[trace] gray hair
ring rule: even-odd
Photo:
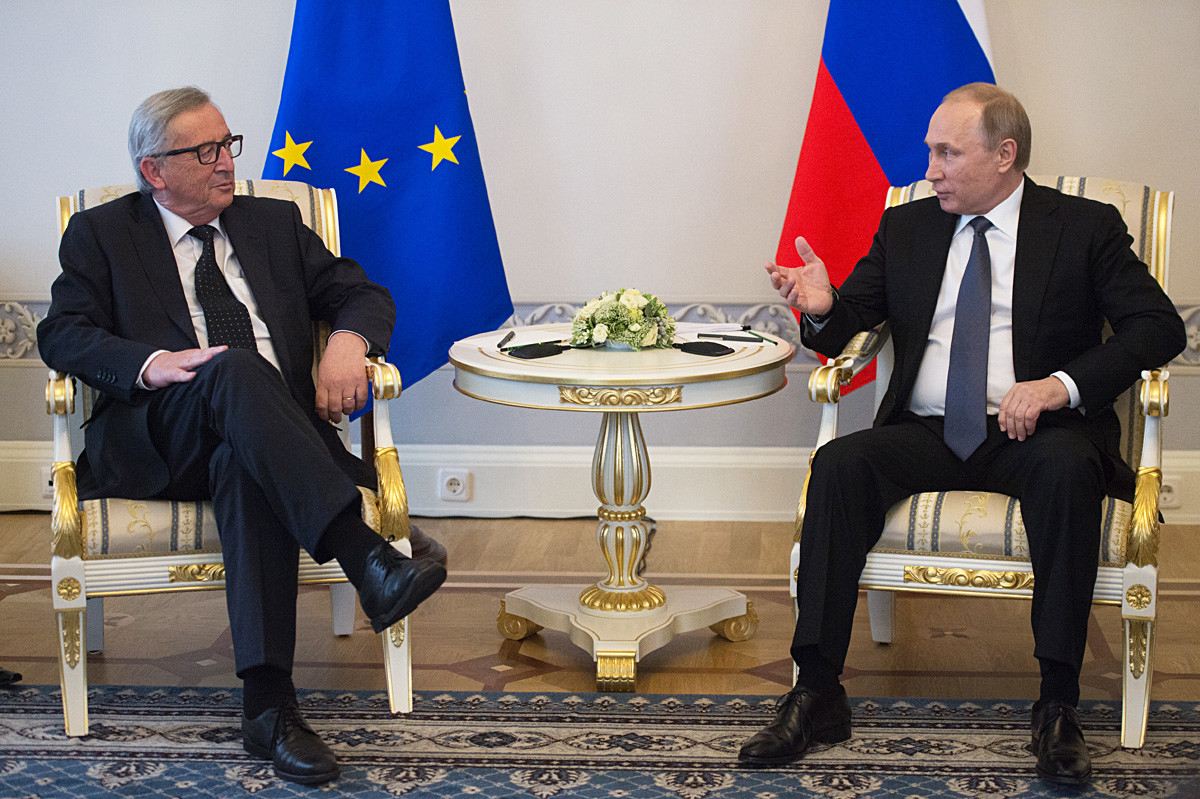
[[[1031,123],[1025,110],[1016,97],[1009,92],[993,84],[978,82],[962,86],[948,93],[943,99],[943,103],[962,101],[974,102],[981,107],[980,129],[985,146],[990,150],[995,150],[1006,139],[1014,139],[1017,150],[1013,166],[1017,173],[1023,173],[1029,164],[1031,147]]]
[[[162,91],[152,95],[144,100],[133,113],[128,130],[128,149],[133,165],[139,191],[148,195],[154,190],[141,173],[140,164],[142,159],[162,150],[164,146],[169,125],[178,115],[212,103],[208,93],[194,86]]]

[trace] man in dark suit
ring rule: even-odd
[[[344,449],[332,424],[364,406],[369,390],[364,357],[382,353],[391,335],[396,310],[387,289],[370,282],[358,263],[331,255],[290,202],[234,195],[234,161],[242,146],[206,93],[188,87],[154,94],[134,112],[128,143],[141,191],[73,215],[64,234],[50,310],[38,329],[39,351],[49,367],[76,375],[100,391],[79,463],[79,497],[115,496],[187,500],[212,499],[221,539],[236,666],[244,686],[243,740],[246,751],[272,761],[278,776],[301,783],[321,783],[339,775],[336,758],[299,714],[291,677],[295,640],[298,546],[320,561],[338,560],[377,632],[406,616],[445,581],[445,568],[434,560],[405,558],[362,522],[359,485],[374,487],[373,472]],[[311,324],[315,318],[329,322],[332,333],[313,386]]]
[[[826,355],[836,355],[855,333],[889,320],[895,355],[894,370],[872,428],[835,439],[818,450],[812,464],[800,545],[798,618],[791,652],[800,672],[797,685],[783,700],[775,720],[743,745],[738,758],[749,765],[772,765],[797,760],[812,741],[835,742],[850,737],[849,701],[838,679],[844,664],[865,556],[879,539],[888,507],[909,494],[929,490],[974,489],[1007,493],[1020,499],[1035,576],[1031,618],[1043,683],[1031,724],[1038,772],[1045,780],[1084,783],[1092,770],[1076,711],[1090,604],[1098,563],[1101,501],[1107,491],[1132,500],[1133,475],[1118,453],[1119,424],[1111,403],[1146,370],[1164,365],[1185,347],[1184,327],[1172,304],[1130,247],[1132,241],[1115,208],[1041,187],[1024,177],[1031,137],[1028,119],[1016,97],[990,84],[969,84],[947,95],[931,119],[926,142],[930,151],[928,178],[937,196],[887,210],[869,251],[837,291],[830,284],[825,266],[801,237],[795,244],[805,264],[793,270],[767,264],[772,285],[802,316],[804,344]],[[1104,339],[1105,319],[1115,332]]]

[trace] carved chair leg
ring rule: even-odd
[[[86,610],[63,610],[55,612],[55,619],[58,630],[60,683],[66,735],[71,736],[83,736],[88,734],[86,622]]]
[[[1127,619],[1122,621],[1125,629],[1125,652],[1123,676],[1123,715],[1121,729],[1121,745],[1126,748],[1141,748],[1144,743],[1148,714],[1149,697],[1153,674],[1152,649],[1154,626],[1154,620]]]
[[[392,713],[409,713],[413,710],[410,638],[409,631],[409,617],[399,621],[383,632],[381,636],[384,650],[384,662],[390,709]]]

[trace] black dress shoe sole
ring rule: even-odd
[[[370,620],[374,633],[380,633],[411,613],[440,587],[446,579],[447,571],[439,566],[435,568],[428,568],[417,573],[405,592],[398,597],[392,608]]]
[[[328,772],[297,774],[286,772],[273,765],[273,773],[281,779],[298,784],[309,785],[321,784],[335,779],[340,776],[340,768],[335,768]],[[269,750],[256,743],[243,739],[243,747],[246,752],[260,760],[269,761],[273,760]]]
[[[814,735],[810,744],[801,749],[787,755],[771,758],[743,754],[739,753],[738,758],[739,763],[753,767],[764,767],[786,765],[802,758],[812,743],[833,744],[842,742],[851,738],[851,724],[847,722],[818,732]]]
[[[1079,776],[1071,775],[1053,775],[1045,772],[1039,765],[1036,769],[1039,778],[1046,781],[1058,784],[1078,786],[1085,785],[1090,781],[1092,775],[1091,768],[1084,774]]]

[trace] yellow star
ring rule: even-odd
[[[435,124],[435,136],[433,142],[419,146],[418,148],[433,154],[431,170],[436,168],[442,160],[449,160],[457,164],[459,163],[452,149],[462,136],[456,136],[448,139],[444,138],[437,126]]]
[[[345,170],[359,177],[359,185],[358,192],[361,193],[368,183],[374,182],[386,187],[385,183],[378,172],[388,159],[386,158],[376,161],[371,161],[363,149],[361,152],[361,160],[358,166],[346,168]]]
[[[305,151],[312,145],[312,141],[298,144],[292,138],[289,131],[285,131],[286,142],[284,148],[271,152],[285,161],[283,173],[285,177],[292,166],[301,166],[306,169],[312,169],[304,157]]]

